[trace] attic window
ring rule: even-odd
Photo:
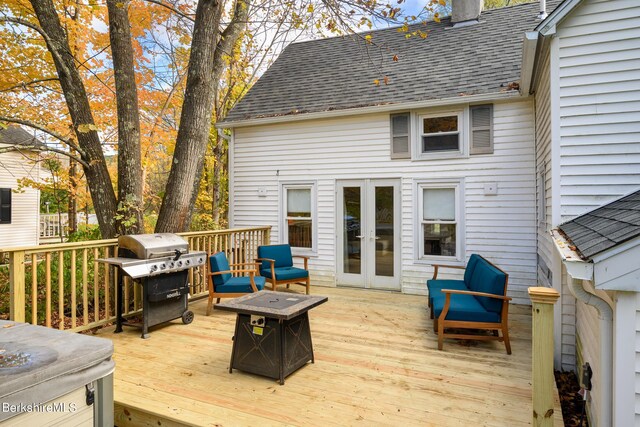
[[[435,116],[420,116],[421,153],[426,153],[448,151],[460,151],[460,133],[461,113],[456,114],[451,114]]]

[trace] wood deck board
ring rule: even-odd
[[[455,340],[445,340],[444,351],[437,351],[437,338],[428,315],[425,297],[352,289],[318,288],[313,289],[315,294],[329,296],[329,302],[309,311],[316,363],[307,365],[287,378],[283,387],[271,379],[236,371],[227,373],[236,314],[214,310],[210,317],[205,316],[206,300],[193,302],[190,307],[196,314],[194,323],[185,326],[176,321],[170,326],[153,328],[149,340],[141,340],[137,330],[126,328],[124,333],[112,335],[113,328],[102,329],[98,334],[114,340],[116,367],[115,396],[119,425],[178,425],[352,425],[525,426],[531,424],[531,319],[529,307],[513,306],[510,315],[513,355],[507,355],[501,342],[462,343]],[[556,425],[562,425],[561,411],[556,401]]]

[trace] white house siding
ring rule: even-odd
[[[581,375],[583,366],[587,361],[591,367],[593,372],[592,383],[592,396],[599,396],[601,372],[600,371],[600,327],[597,309],[593,307],[578,301],[576,304],[576,324],[577,366],[577,372]],[[595,398],[589,400],[587,409],[591,423],[593,426],[602,403],[599,399]],[[588,290],[593,290],[591,283],[584,281],[584,287]]]
[[[552,201],[551,140],[550,72],[550,58],[547,54],[540,68],[540,80],[535,95],[536,141],[537,199],[538,203],[537,210],[538,226],[537,230],[539,265],[538,276],[541,284],[551,287],[550,276],[551,278],[552,261],[555,251],[551,237],[548,231],[549,227],[552,223]],[[543,206],[541,195],[544,191],[546,210]]]
[[[636,332],[635,337],[635,407],[635,425],[640,425],[640,293],[636,293],[636,305],[635,328]]]
[[[15,246],[36,245],[38,241],[39,201],[39,191],[26,187],[22,192],[12,192],[12,219],[11,224],[0,224],[0,249]],[[17,181],[22,178],[27,177],[37,180],[39,175],[39,164],[30,161],[22,154],[16,152],[0,153],[0,188],[10,188],[15,190],[18,186]]]
[[[630,192],[640,187],[640,92],[640,2],[636,0],[588,0],[574,10],[559,26],[557,32],[559,51],[559,90],[561,150],[561,213],[563,222]]]
[[[566,282],[562,280],[560,261],[555,249],[549,230],[554,227],[553,205],[552,201],[553,191],[552,179],[554,175],[552,168],[553,163],[551,130],[552,126],[551,101],[557,102],[556,98],[551,96],[551,62],[549,52],[543,58],[539,71],[540,75],[535,95],[536,139],[537,203],[538,280],[541,285],[553,287],[562,292],[560,302],[556,307],[554,315],[560,320],[555,333],[555,361],[558,368],[565,370],[575,370],[575,299],[569,292]],[[546,208],[543,209],[541,195],[543,185]]]
[[[510,273],[510,293],[517,303],[529,303],[526,288],[536,284],[535,166],[533,105],[530,99],[494,104],[494,154],[453,159],[420,161],[390,160],[389,115],[382,113],[323,120],[302,121],[234,129],[231,190],[232,194],[232,225],[237,226],[272,225],[272,242],[279,242],[279,182],[314,180],[317,184],[318,254],[309,261],[313,284],[335,285],[336,259],[336,179],[401,178],[402,235],[402,264],[401,281],[403,293],[426,293],[425,281],[433,272],[429,266],[415,261],[415,225],[417,210],[414,194],[416,179],[464,179],[465,248],[467,257],[472,253],[480,253]],[[484,183],[498,182],[498,196],[484,196]],[[266,189],[266,196],[258,197],[258,188]]]

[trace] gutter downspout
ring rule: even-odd
[[[601,403],[599,418],[597,421],[597,426],[612,426],[612,397],[613,385],[612,381],[613,355],[613,310],[605,300],[591,293],[587,292],[584,288],[582,279],[577,279],[572,277],[569,283],[569,289],[576,299],[595,308],[598,312],[601,338],[600,347],[600,389],[598,397]]]
[[[613,311],[610,305],[603,299],[585,290],[583,280],[591,281],[595,287],[594,264],[583,260],[567,241],[555,228],[551,233],[555,248],[560,256],[570,278],[568,285],[569,290],[576,299],[595,308],[598,312],[601,342],[600,347],[600,365],[599,363],[601,385],[598,396],[601,406],[599,416],[596,422],[598,427],[606,427],[613,426]]]

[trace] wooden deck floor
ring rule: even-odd
[[[528,307],[513,305],[510,317],[513,355],[507,355],[502,344],[496,342],[463,344],[454,340],[445,341],[444,351],[438,351],[436,339],[426,308],[425,297],[351,289],[313,288],[311,292],[329,296],[329,302],[310,311],[310,318],[316,363],[309,364],[287,378],[284,387],[273,380],[237,371],[228,373],[235,314],[215,310],[209,318],[205,316],[206,301],[200,300],[189,305],[197,316],[190,326],[175,320],[171,325],[154,328],[149,340],[142,340],[137,330],[129,328],[119,335],[112,334],[113,328],[102,329],[97,335],[114,340],[116,365],[115,384],[116,422],[118,426],[229,425],[266,426],[270,425],[361,426],[377,425],[430,426],[512,426],[531,425],[531,318]],[[562,425],[561,411],[556,404],[556,425]]]

